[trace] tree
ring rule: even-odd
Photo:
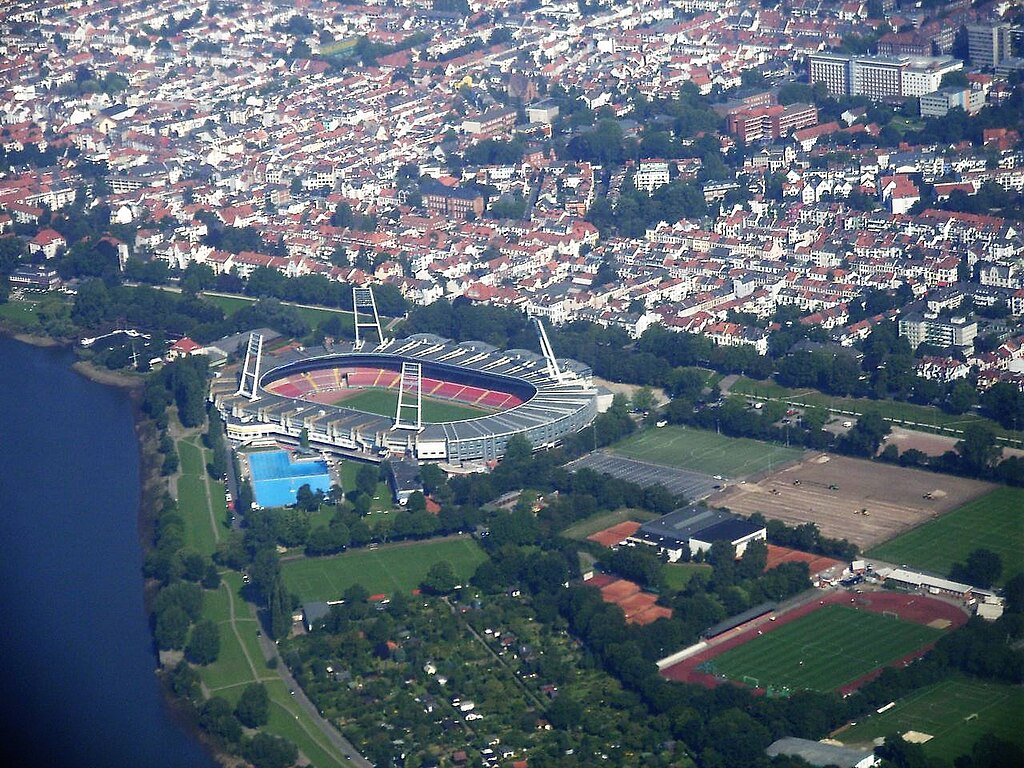
[[[194,700],[198,698],[201,692],[201,680],[198,672],[185,661],[181,660],[173,667],[168,675],[168,682],[175,695],[183,699]]]
[[[985,424],[971,423],[964,429],[963,438],[956,444],[955,449],[959,456],[965,470],[975,476],[981,476],[987,474],[996,460],[1001,456],[1002,450],[996,443],[996,436],[993,430]]]
[[[950,578],[987,590],[1002,575],[1003,565],[1001,557],[993,551],[983,548],[979,548],[972,551],[968,556],[965,563],[954,563],[950,573]]]
[[[170,605],[164,610],[158,613],[156,617],[154,635],[158,648],[162,650],[180,649],[184,646],[190,624],[189,617],[182,608],[176,605]]]
[[[422,583],[422,587],[427,591],[433,594],[440,595],[448,594],[453,591],[459,582],[450,562],[446,561],[440,561],[432,565]]]
[[[237,743],[242,733],[240,724],[235,716],[229,703],[221,697],[215,695],[203,705],[200,711],[199,723],[202,728],[213,735],[229,743]]]
[[[285,768],[295,763],[298,758],[298,750],[292,742],[282,738],[261,732],[245,743],[242,748],[242,756],[257,768]]]
[[[357,472],[356,479],[356,490],[361,493],[372,496],[376,490],[380,471],[377,466],[369,464],[361,464]]]
[[[252,683],[245,688],[235,708],[235,715],[244,726],[255,728],[267,724],[269,717],[269,697],[264,683]]]
[[[652,388],[648,386],[643,386],[634,392],[631,399],[633,408],[636,412],[646,413],[653,409],[656,403],[656,399]]]
[[[220,637],[218,625],[209,620],[202,620],[195,625],[188,643],[185,649],[186,658],[199,665],[207,665],[217,660],[220,650]]]

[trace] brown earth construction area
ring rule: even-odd
[[[743,483],[729,487],[726,491],[709,499],[711,506],[728,508],[744,516],[757,512],[792,525],[814,522],[825,536],[847,540],[865,550],[945,512],[950,511],[991,490],[994,486],[983,482],[827,454],[814,454],[804,461],[767,476],[755,483]]]

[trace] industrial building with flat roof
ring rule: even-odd
[[[737,557],[742,555],[751,540],[767,540],[766,527],[724,510],[690,506],[673,512],[644,524],[626,540],[626,544],[650,546],[667,555],[669,562],[677,562],[687,550],[690,556],[709,550],[716,541],[726,541],[735,546]]]

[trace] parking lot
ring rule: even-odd
[[[645,487],[660,484],[674,494],[683,496],[691,500],[703,499],[716,492],[716,486],[724,487],[724,481],[702,473],[660,465],[612,454],[597,452],[576,460],[565,466],[571,471],[585,468],[633,482]]]

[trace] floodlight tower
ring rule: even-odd
[[[417,362],[403,362],[394,427],[394,429],[412,430],[418,432],[423,428],[422,415],[422,365]],[[411,415],[406,414],[411,411]]]
[[[365,339],[360,333],[361,329],[372,329],[376,331],[379,344],[384,344],[386,340],[383,333],[379,315],[372,289],[368,287],[353,287],[352,291],[353,301],[353,315],[355,335],[353,350],[358,351],[362,349]],[[362,320],[361,315],[367,318]]]
[[[546,362],[547,372],[552,379],[559,383],[564,381],[565,376],[559,367],[542,321],[540,318],[535,316],[533,321],[537,329],[540,341],[541,350]]]
[[[263,335],[255,333],[250,333],[242,373],[236,394],[246,396],[251,400],[257,400],[257,385],[262,357]]]

